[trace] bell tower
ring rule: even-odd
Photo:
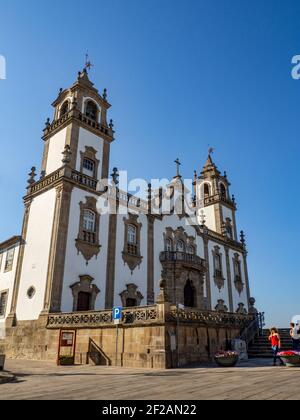
[[[52,121],[48,119],[45,126],[43,138],[44,142],[44,150],[42,162],[41,173],[42,177],[47,176],[60,168],[61,164],[62,155],[66,147],[70,152],[70,160],[69,165],[71,169],[80,172],[84,172],[86,175],[98,180],[108,178],[109,166],[110,145],[114,138],[113,123],[111,119],[108,125],[107,118],[107,112],[111,106],[107,100],[107,92],[105,88],[101,96],[89,79],[87,69],[82,70],[84,71],[78,73],[78,78],[71,88],[64,90],[60,89],[58,96],[52,105],[54,108],[54,116]]]
[[[48,119],[43,133],[44,149],[40,173],[37,177],[36,168],[32,168],[24,200],[25,206],[21,246],[17,264],[17,270],[9,319],[13,323],[16,319],[21,320],[35,319],[50,312],[60,312],[62,307],[62,299],[69,294],[69,287],[64,284],[65,279],[70,280],[75,284],[78,279],[94,279],[97,274],[95,268],[86,268],[92,259],[96,260],[101,251],[101,240],[99,232],[100,218],[97,209],[97,201],[101,194],[98,187],[99,181],[108,179],[109,167],[110,146],[114,139],[113,121],[107,122],[107,112],[111,106],[108,102],[106,89],[100,94],[89,79],[87,69],[79,72],[76,82],[69,88],[60,90],[57,99],[53,102],[54,111],[53,120]],[[28,290],[35,290],[34,300],[28,299]],[[80,282],[81,288],[87,283]],[[104,253],[101,257],[104,264]],[[77,262],[76,268],[73,261]]]
[[[236,241],[238,240],[235,214],[237,209],[234,196],[230,197],[230,183],[228,180],[226,172],[222,175],[213,161],[211,154],[208,157],[200,176],[195,176],[196,202],[196,210],[199,224],[203,224],[204,220],[207,227],[213,231],[228,237]]]

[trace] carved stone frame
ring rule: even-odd
[[[126,286],[126,290],[123,291],[120,295],[123,307],[125,307],[127,306],[126,301],[127,303],[127,299],[135,299],[137,303],[137,306],[140,306],[142,301],[144,298],[144,297],[140,291],[138,291],[138,286],[137,286],[134,284],[127,284]]]
[[[124,248],[122,254],[123,260],[125,265],[127,264],[132,273],[137,267],[141,265],[143,258],[141,255],[140,247],[141,245],[141,234],[142,224],[138,222],[139,215],[137,214],[128,213],[128,218],[123,218],[124,224]],[[130,244],[128,244],[128,229],[132,224],[136,229],[136,253],[130,252]]]
[[[236,254],[235,252],[233,260],[234,274],[234,281],[235,287],[239,294],[241,297],[241,295],[244,290],[244,288],[245,284],[243,283],[242,276],[241,263],[240,256],[237,252]],[[237,264],[239,265],[239,269],[237,269]]]
[[[76,312],[78,307],[78,297],[80,292],[89,293],[91,296],[90,302],[90,306],[89,310],[92,311],[95,309],[95,305],[96,299],[100,291],[98,287],[92,283],[94,280],[91,276],[87,275],[81,275],[83,276],[79,276],[80,280],[80,281],[70,286],[73,296],[73,312]]]
[[[82,151],[80,152],[81,160],[80,168],[80,172],[83,173],[83,166],[84,160],[85,158],[91,160],[94,164],[94,172],[92,177],[95,179],[98,179],[98,171],[100,162],[101,161],[96,158],[97,152],[93,147],[85,146],[85,150],[84,152]]]
[[[81,253],[85,259],[87,264],[93,257],[97,257],[101,249],[99,242],[100,218],[99,213],[97,209],[97,202],[96,198],[86,196],[86,203],[81,202],[79,203],[80,207],[80,213],[79,230],[78,237],[76,240],[76,247],[78,251],[78,254]],[[85,235],[83,227],[84,217],[84,210],[91,210],[95,215],[95,229],[94,234],[95,240],[94,242],[85,240]]]
[[[214,281],[220,292],[225,285],[225,280],[223,274],[223,262],[222,253],[220,253],[220,249],[222,249],[218,246],[215,246],[212,252],[213,256],[214,274]],[[221,270],[221,274],[216,272],[217,268],[216,267],[216,258],[220,258]]]

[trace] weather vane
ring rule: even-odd
[[[95,66],[91,63],[88,52],[86,55],[86,58],[85,69],[90,71],[93,66]]]
[[[215,150],[215,148],[209,146],[208,153],[210,157],[214,152]]]

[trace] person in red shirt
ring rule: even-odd
[[[274,328],[271,329],[270,333],[269,340],[271,343],[273,353],[274,357],[273,366],[276,366],[277,359],[277,355],[281,348],[281,341],[280,336],[278,332],[278,329],[274,327]],[[283,365],[283,364],[282,360],[280,364]]]

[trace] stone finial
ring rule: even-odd
[[[63,88],[60,88],[59,91],[59,95],[63,92]]]
[[[43,179],[46,175],[46,171],[44,170],[42,170],[40,175],[40,179]]]
[[[246,244],[245,234],[243,230],[240,232],[240,241],[245,248]]]
[[[235,195],[232,195],[232,200],[233,204],[236,204],[236,200]]]
[[[194,170],[194,181],[196,182],[198,178],[198,175],[196,170]]]
[[[224,171],[224,177],[227,181],[228,176],[227,178],[227,173],[228,172]]]
[[[104,101],[107,101],[107,89],[105,88],[102,95]]]
[[[115,186],[119,185],[119,173],[117,168],[113,168],[113,173],[111,174],[112,180],[112,181],[114,185]]]
[[[109,127],[111,130],[112,132],[114,128],[114,124],[112,118],[110,121]]]
[[[166,281],[163,277],[160,282],[159,288],[160,286],[160,292],[157,298],[157,303],[161,304],[166,302],[168,301],[168,297],[166,293]]]
[[[200,226],[203,228],[205,226],[206,222],[206,218],[204,210],[201,210],[200,217]]]
[[[71,161],[71,156],[72,154],[71,149],[69,145],[66,145],[62,154],[63,156],[62,162],[64,165],[68,165]]]
[[[29,186],[33,185],[35,183],[36,171],[36,167],[32,167],[31,170],[32,171],[28,174],[30,178],[29,178],[27,182],[28,182]]]
[[[50,118],[47,118],[46,122],[45,123],[46,129],[49,128],[51,124],[50,123]]]
[[[251,297],[249,300],[249,314],[257,314],[258,312],[258,311],[255,307],[256,300],[254,299],[256,298]]]

